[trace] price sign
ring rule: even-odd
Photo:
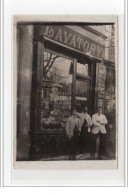
[[[52,88],[53,83],[50,81],[42,81],[41,87],[46,88]]]

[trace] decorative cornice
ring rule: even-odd
[[[99,36],[100,37],[104,38],[102,39],[107,39],[108,37],[101,33],[95,30],[88,26],[80,26],[84,29],[87,30],[92,33]]]

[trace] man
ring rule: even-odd
[[[69,140],[69,151],[70,159],[75,159],[76,154],[78,149],[78,145],[80,133],[80,125],[79,120],[76,116],[76,110],[72,110],[71,116],[67,119],[66,126],[65,128],[66,134]]]
[[[91,130],[90,128],[92,125],[92,121],[90,115],[88,113],[88,108],[89,107],[85,106],[82,113],[81,114],[81,115],[84,121],[85,119],[87,122],[88,132],[92,131]]]
[[[76,115],[79,119],[80,121],[81,133],[80,137],[81,135],[81,152],[82,154],[89,153],[90,153],[90,133],[91,129],[90,128],[92,125],[91,117],[90,116],[87,111],[88,111],[88,107],[86,105],[83,109],[83,112],[81,113],[77,113]]]
[[[96,147],[97,149],[97,140],[99,137],[99,142],[98,157],[100,159],[104,159],[105,152],[105,148],[106,138],[107,134],[105,126],[108,122],[105,116],[105,115],[102,114],[102,108],[99,106],[98,105],[97,112],[97,113],[92,116],[92,123],[93,127],[91,132],[92,134],[92,142],[91,157],[92,159],[95,158],[95,153],[97,152]]]

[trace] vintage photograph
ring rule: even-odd
[[[117,74],[118,66],[116,58],[117,57],[116,40],[117,33],[116,26],[114,22],[81,22],[31,22],[21,21],[16,23],[16,31],[15,35],[16,43],[16,64],[17,68],[16,79],[16,89],[17,93],[16,106],[16,161],[44,161],[85,160],[116,160],[118,156],[117,143],[118,136],[117,113],[118,108],[117,97]]]

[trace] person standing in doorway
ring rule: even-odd
[[[67,136],[69,140],[69,154],[70,158],[68,158],[74,160],[76,159],[76,155],[78,150],[79,139],[80,133],[80,125],[79,120],[76,116],[76,110],[72,110],[71,116],[67,119],[65,130]]]
[[[90,134],[92,123],[91,117],[88,113],[88,108],[89,107],[85,106],[82,113],[81,114],[84,120],[85,119],[87,122],[87,127],[88,129],[87,130]]]
[[[77,115],[80,121],[81,128],[81,132],[80,136],[81,138],[80,137],[81,141],[81,153],[85,155],[86,153],[90,153],[90,134],[92,123],[92,121],[90,115],[88,113],[88,108],[86,105],[83,109],[83,112],[81,113],[77,113]]]
[[[93,125],[91,133],[92,134],[91,137],[91,159],[94,159],[95,157],[95,153],[98,152],[98,159],[104,159],[105,155],[105,147],[107,134],[105,126],[108,122],[105,115],[102,114],[102,107],[98,106],[97,111],[97,113],[92,116],[92,127]],[[99,140],[99,143],[98,142],[97,140]],[[99,144],[99,146],[97,145]]]

